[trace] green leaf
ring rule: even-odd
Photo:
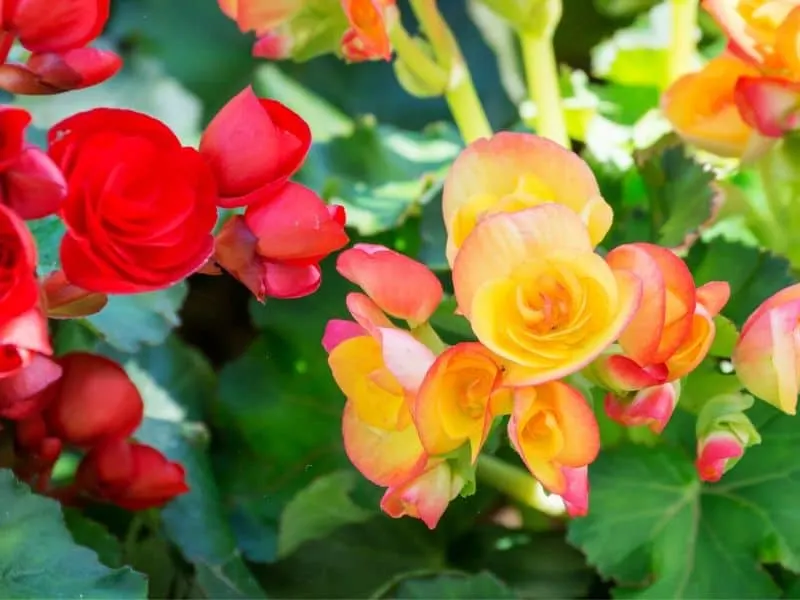
[[[735,324],[741,326],[745,320],[759,304],[779,290],[795,283],[788,260],[746,245],[727,241],[721,238],[716,238],[708,242],[698,243],[693,245],[686,259],[697,284],[701,285],[711,281],[727,281],[731,289],[731,299],[722,311]]]
[[[185,469],[190,492],[177,498],[162,510],[161,515],[166,533],[178,546],[186,559],[205,570],[203,578],[197,581],[209,592],[224,586],[226,598],[263,598],[263,592],[242,562],[226,518],[207,454],[208,432],[200,423],[179,423],[157,419],[147,418],[136,433],[136,438],[159,449],[169,458],[180,463]],[[215,597],[213,593],[206,593],[208,597]]]
[[[129,568],[110,569],[102,565],[94,552],[74,542],[64,522],[58,504],[53,500],[33,494],[28,487],[16,480],[10,471],[3,469],[0,473],[0,504],[4,507],[0,514],[0,570],[3,574],[0,580],[0,598],[57,598],[78,597],[120,599],[144,599],[148,593],[146,579]]]
[[[125,352],[136,352],[142,344],[154,346],[164,342],[172,330],[180,325],[179,311],[188,293],[188,285],[183,281],[171,287],[157,292],[139,294],[110,296],[107,304],[100,312],[88,317],[87,321],[103,336],[108,344]]]
[[[689,156],[686,148],[675,135],[670,135],[659,141],[655,146],[636,154],[636,161],[650,200],[651,219],[658,234],[657,240],[658,244],[670,247],[680,246],[706,222],[710,219],[715,192],[711,185],[714,180],[713,173]]]
[[[451,125],[436,124],[427,128],[421,133],[403,131],[390,126],[377,125],[373,119],[366,118],[357,122],[351,136],[332,138],[328,143],[313,145],[307,162],[297,177],[300,182],[322,193],[327,200],[344,205],[348,212],[348,225],[355,228],[361,235],[370,235],[391,229],[400,225],[410,216],[419,214],[420,208],[435,198],[439,190],[437,183],[442,180],[450,164],[461,149],[460,137]]]
[[[413,576],[405,578],[397,584],[392,593],[381,596],[383,598],[390,598],[414,600],[445,599],[470,600],[510,600],[518,597],[504,583],[491,573],[485,571],[475,574],[460,573],[456,572],[432,576]]]
[[[410,519],[393,520],[383,516],[378,516],[364,523],[340,528],[325,538],[311,541],[303,545],[302,551],[296,552],[281,561],[263,568],[261,579],[268,594],[281,598],[362,598],[371,597],[384,590],[387,581],[406,573],[423,570],[430,571],[442,571],[444,562],[443,549],[436,542],[435,536],[419,521]]]
[[[57,103],[47,96],[15,96],[14,105],[23,107],[32,113],[34,125],[45,130],[65,118],[79,112],[101,107],[130,109],[145,113],[166,123],[185,144],[192,145],[199,141],[202,111],[201,103],[175,79],[165,74],[160,64],[151,60],[138,58],[126,61],[124,69],[116,76],[98,85],[62,95]]]
[[[374,516],[376,511],[367,510],[355,504],[349,495],[355,485],[357,474],[352,471],[339,471],[320,477],[295,495],[283,511],[279,526],[278,549],[279,556],[284,557],[292,553],[303,544],[311,540],[325,537],[337,529],[346,525],[363,522]]]
[[[725,358],[729,358],[732,355],[734,347],[739,336],[739,332],[735,324],[724,316],[718,315],[714,318],[715,327],[716,331],[714,340],[709,350],[709,356]]]
[[[63,221],[58,217],[53,215],[44,218],[30,221],[26,223],[34,238],[37,247],[38,257],[37,273],[42,278],[61,268],[60,258],[59,254],[61,241],[66,231]]]
[[[64,508],[63,512],[65,523],[75,541],[79,544],[87,547],[96,552],[100,561],[108,567],[117,568],[123,565],[121,542],[109,532],[102,524],[87,517],[75,508]]]
[[[615,578],[620,585],[630,587],[618,591],[626,597],[649,598],[759,598],[778,597],[780,591],[760,563],[776,561],[792,571],[800,569],[800,522],[796,519],[792,500],[800,491],[800,464],[794,458],[800,450],[800,433],[793,418],[778,414],[775,410],[762,406],[751,410],[749,415],[764,438],[761,446],[749,448],[739,464],[717,484],[702,485],[694,472],[691,456],[664,446],[648,450],[635,447],[624,447],[603,453],[590,470],[592,501],[589,515],[570,524],[569,539],[586,553],[588,559],[604,577]]]

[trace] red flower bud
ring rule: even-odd
[[[677,381],[643,389],[635,393],[632,398],[624,398],[611,394],[606,395],[604,403],[607,415],[613,420],[628,426],[648,426],[655,434],[660,434],[668,423],[676,407],[680,393],[680,385],[678,380]]]
[[[24,138],[25,130],[32,120],[31,116],[25,109],[9,106],[0,106],[0,132],[2,132],[2,136],[0,136],[0,170],[4,170],[16,161],[24,146]]]
[[[238,279],[262,302],[266,297],[295,298],[308,295],[317,290],[321,282],[321,272],[317,263],[332,252],[344,246],[349,241],[344,229],[345,217],[344,210],[338,206],[327,205],[312,191],[298,184],[288,183],[275,195],[248,206],[244,216],[233,216],[223,227],[216,239],[215,258],[219,265]]]
[[[308,153],[311,143],[311,131],[306,122],[298,115],[277,101],[258,98],[251,87],[247,87],[224,106],[211,121],[203,134],[199,148],[202,155],[212,167],[219,186],[218,206],[229,208],[245,206],[273,194],[300,168]]]
[[[697,448],[697,455],[695,466],[701,480],[708,482],[716,482],[720,480],[725,472],[737,462],[744,454],[745,446],[739,438],[733,432],[717,431],[699,440]]]
[[[104,357],[76,351],[58,359],[64,373],[56,385],[55,396],[45,411],[45,419],[50,430],[67,443],[84,447],[92,446],[110,438],[126,438],[137,428],[143,417],[144,405],[138,390],[121,366]]]
[[[32,415],[39,413],[49,402],[52,398],[52,386],[60,377],[63,369],[54,361],[42,354],[31,352],[27,357],[27,364],[4,377],[0,378],[0,417],[11,420],[19,420],[28,418]],[[19,355],[15,352],[14,356],[16,360]]]
[[[98,499],[107,501],[129,510],[140,510],[161,506],[175,497],[188,491],[183,467],[177,463],[171,462],[154,448],[135,442],[130,442],[123,439],[112,439],[91,449],[82,460],[76,475],[76,485],[86,493]]]
[[[113,52],[91,48],[77,48],[60,53],[51,52],[31,55],[26,64],[6,64],[0,67],[0,88],[14,94],[33,95],[50,95],[92,86],[107,80],[118,72],[122,66],[122,59]]]

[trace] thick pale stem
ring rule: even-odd
[[[448,74],[432,57],[428,56],[412,37],[407,32],[398,17],[390,29],[389,36],[396,54],[401,59],[408,65],[413,66],[414,73],[432,87],[446,87],[448,80]]]
[[[509,464],[491,455],[481,455],[477,462],[476,476],[480,482],[490,486],[519,502],[536,510],[552,516],[562,516],[565,510],[562,502],[556,502],[546,497],[540,485],[527,471]]]
[[[668,79],[666,83],[670,84],[683,75],[691,71],[695,52],[695,33],[697,25],[698,0],[671,0],[671,35],[668,59]]]
[[[413,337],[426,346],[437,355],[444,351],[447,347],[447,346],[438,335],[429,322],[418,325],[409,322],[409,324]]]
[[[492,136],[492,130],[475,88],[467,66],[456,40],[437,7],[436,0],[410,0],[411,6],[431,45],[438,64],[449,73],[449,82],[445,93],[445,97],[455,122],[464,140],[468,144],[478,139]]]
[[[544,31],[540,33],[524,32],[520,35],[526,77],[530,98],[536,106],[536,129],[538,134],[558,143],[566,148],[570,148],[570,140],[568,135],[561,97],[557,65],[553,47],[552,35]]]

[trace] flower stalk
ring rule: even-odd
[[[695,31],[697,26],[698,10],[698,0],[671,0],[671,36],[668,57],[668,79],[664,84],[668,85],[692,70],[693,59],[696,49]]]
[[[557,517],[565,514],[564,502],[556,501],[556,497],[546,495],[538,481],[531,476],[527,471],[509,464],[494,456],[483,454],[477,460],[476,476],[479,481],[492,487],[524,505],[551,516]]]

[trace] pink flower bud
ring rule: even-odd
[[[663,431],[670,419],[678,402],[680,391],[680,385],[679,380],[657,386],[643,389],[635,393],[632,398],[609,394],[605,397],[604,404],[607,415],[613,420],[627,426],[648,426],[652,432],[659,434]]]

